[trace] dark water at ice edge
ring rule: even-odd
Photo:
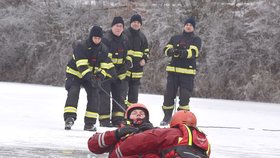
[[[0,158],[104,158],[108,157],[108,154],[98,155],[96,155],[90,152],[91,151],[78,150],[56,149],[41,148],[27,147],[4,146],[0,146]]]

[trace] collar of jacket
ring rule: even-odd
[[[137,30],[133,29],[134,28],[129,27],[130,32],[133,34],[139,34],[140,30],[141,29]]]
[[[91,48],[95,47],[99,47],[101,42],[99,44],[95,44],[92,40],[88,39],[86,42],[88,47],[92,47]]]
[[[193,36],[194,34],[194,32],[187,32],[183,31],[183,35],[186,36]]]
[[[122,32],[120,36],[116,36],[112,31],[112,29],[110,32],[112,36],[112,37],[116,39],[121,38],[123,33]]]

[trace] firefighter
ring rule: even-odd
[[[99,97],[98,86],[100,86],[102,80],[107,76],[114,73],[114,65],[108,57],[108,49],[101,41],[103,34],[102,28],[98,26],[92,26],[88,39],[83,41],[77,42],[73,46],[73,55],[68,63],[66,71],[66,82],[65,87],[68,92],[66,103],[64,108],[64,112],[65,130],[70,130],[75,121],[77,117],[77,109],[80,90],[82,85],[87,93],[87,106],[85,115],[84,120],[84,130],[95,131],[96,129],[95,125],[98,115],[100,98]]]
[[[97,133],[90,137],[88,141],[88,147],[90,151],[96,154],[111,153],[111,151],[123,142],[128,137],[136,133],[142,132],[154,128],[152,124],[150,123],[149,118],[149,112],[145,105],[138,103],[134,104],[133,104],[126,110],[125,117],[125,121],[123,126],[118,129],[112,131],[108,131],[103,133]]]
[[[123,121],[124,115],[124,102],[125,98],[123,97],[124,85],[124,80],[126,77],[126,73],[128,69],[132,67],[132,58],[128,55],[129,47],[130,49],[129,43],[127,37],[123,34],[124,26],[124,22],[122,17],[118,16],[112,20],[111,30],[107,31],[104,36],[102,40],[109,49],[109,55],[114,65],[116,70],[116,74],[113,80],[108,80],[102,84],[103,91],[100,92],[101,102],[99,117],[100,126],[104,127],[108,127],[117,126]],[[112,95],[113,100],[112,107],[112,114],[110,117],[110,110],[111,112],[110,103],[110,92]],[[109,121],[111,117],[111,122]]]
[[[163,157],[166,158],[209,158],[211,150],[210,145],[206,136],[202,131],[197,128],[197,121],[196,117],[191,111],[181,110],[176,112],[172,118],[170,124],[170,128],[157,128],[145,131],[128,137],[112,151],[108,158],[136,157],[134,156],[138,155],[145,155],[150,154],[150,157],[157,158]]]
[[[201,38],[194,34],[195,24],[195,20],[192,18],[187,18],[184,24],[184,30],[182,34],[173,36],[165,47],[163,51],[167,56],[172,58],[171,61],[167,67],[166,70],[168,74],[166,90],[164,96],[164,100],[162,108],[164,113],[164,117],[160,124],[162,127],[168,124],[172,116],[172,113],[174,109],[174,100],[176,96],[179,87],[179,106],[176,110],[190,110],[189,104],[192,91],[193,91],[194,82],[194,78],[196,73],[196,59],[199,55],[199,51],[201,48]]]
[[[143,76],[143,68],[149,58],[149,53],[148,42],[146,37],[142,31],[140,31],[142,24],[142,19],[140,15],[136,14],[131,17],[130,22],[130,27],[124,31],[125,35],[127,35],[128,38],[130,43],[131,49],[132,50],[129,55],[132,55],[133,67],[127,71],[127,76],[125,84],[125,91],[126,89],[125,95],[127,95],[126,105],[128,106],[134,103],[138,103],[138,97],[140,82],[140,80]]]

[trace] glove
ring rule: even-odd
[[[171,57],[172,55],[173,57],[175,52],[174,48],[170,48],[169,50],[168,48],[167,55],[167,56]]]
[[[101,79],[100,79],[95,76],[94,76],[91,81],[92,86],[96,88],[101,86]]]
[[[90,72],[86,73],[86,74],[83,78],[83,79],[88,81],[91,82],[94,76],[92,72]]]
[[[142,131],[149,130],[149,129],[153,129],[154,127],[152,123],[148,122],[145,122],[141,124],[138,128]]]
[[[118,73],[118,74],[122,74],[126,73],[126,72],[132,65],[132,63],[130,62],[126,62],[119,68]]]
[[[137,128],[130,126],[125,126],[116,130],[115,131],[115,136],[117,140],[121,140],[120,139],[128,134],[129,134],[133,133],[137,131]]]
[[[184,49],[180,49],[176,50],[178,51],[179,58],[182,58],[180,59],[187,57],[187,51]]]
[[[100,72],[99,72],[95,74],[94,77],[95,79],[100,80],[104,80],[105,76]]]
[[[123,74],[128,70],[124,65],[120,67],[118,71],[118,74]]]

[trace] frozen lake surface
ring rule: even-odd
[[[87,140],[94,133],[83,130],[83,119],[85,111],[86,97],[84,90],[81,91],[78,112],[78,117],[71,131],[64,131],[63,110],[67,94],[63,87],[56,87],[37,85],[0,82],[0,120],[1,124],[0,129],[1,133],[0,138],[0,157],[14,157],[27,158],[31,157],[60,158],[68,158],[77,157],[82,158],[103,157],[107,157],[107,154],[101,155],[95,155],[89,152],[87,148]],[[280,104],[274,104],[208,99],[192,98],[190,103],[191,109],[196,115],[198,120],[198,125],[207,134],[212,147],[211,158],[280,158]],[[150,111],[151,122],[157,127],[163,117],[163,113],[161,107],[163,100],[163,96],[158,95],[140,94],[139,102],[145,104]],[[97,125],[98,131],[102,132],[108,130],[113,130],[113,128],[102,128]]]

